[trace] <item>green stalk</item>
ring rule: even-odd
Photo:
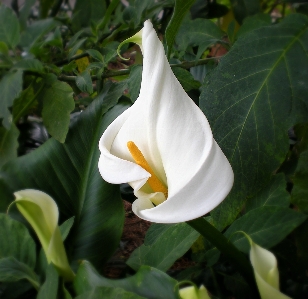
[[[246,281],[248,282],[249,286],[257,292],[257,288],[252,267],[250,263],[244,254],[237,249],[226,237],[207,221],[203,217],[186,222],[197,231],[204,237],[214,245],[218,250],[224,254],[228,259],[238,270]]]

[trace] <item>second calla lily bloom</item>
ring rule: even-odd
[[[115,184],[129,183],[132,187],[137,198],[134,202],[132,208],[135,214],[141,218],[150,221],[160,223],[175,223],[188,221],[199,217],[207,213],[217,206],[228,194],[233,184],[233,171],[228,161],[214,139],[208,121],[202,112],[187,95],[173,73],[165,55],[163,46],[159,39],[150,21],[146,21],[141,32],[136,35],[136,39],[141,39],[141,47],[143,55],[143,69],[141,87],[139,96],[134,104],[111,123],[102,136],[99,143],[101,154],[98,165],[101,174],[105,181]]]

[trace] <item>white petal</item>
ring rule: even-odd
[[[180,298],[183,299],[199,299],[198,291],[199,290],[195,288],[197,287],[192,286],[188,286],[188,287],[183,288],[179,290]]]
[[[225,169],[225,159],[226,159],[214,140],[213,146],[206,160],[202,165],[201,169],[194,175],[192,179],[179,189],[176,194],[169,194],[168,200],[152,209],[143,210],[135,213],[141,218],[149,221],[161,223],[173,223],[182,222],[197,218],[207,213],[217,206],[217,199],[223,200],[227,196],[229,189],[225,185],[229,178],[233,176],[231,168]]]
[[[139,217],[153,222],[166,223],[173,223],[187,221],[202,216],[217,206],[227,195],[233,184],[233,174],[230,164],[213,138],[207,119],[201,111],[187,95],[174,75],[166,58],[162,44],[159,40],[150,22],[146,21],[142,30],[143,62],[143,68],[141,88],[139,97],[132,107],[116,119],[105,132],[100,142],[100,147],[102,154],[99,163],[99,168],[103,178],[108,182],[117,183],[137,181],[142,184],[150,175],[138,165],[134,164],[126,145],[128,141],[133,141],[140,149],[148,162],[158,176],[168,187],[168,199],[160,205],[150,209],[136,209],[136,213]],[[135,187],[135,193],[139,190]]]
[[[202,284],[199,290],[194,286],[190,286],[183,288],[179,290],[179,294],[181,299],[210,299],[210,298],[206,289]]]
[[[291,298],[279,292],[279,275],[277,265],[277,261],[274,255],[269,251],[263,248],[256,244],[250,239],[251,247],[250,253],[250,257],[251,263],[253,267],[258,288],[262,299],[284,299]]]
[[[44,229],[47,234],[46,228],[48,230],[48,234],[52,235],[54,231],[58,224],[58,220],[59,216],[58,208],[56,204],[52,198],[47,194],[41,191],[32,189],[25,189],[14,193],[16,198],[17,208],[24,210],[22,206],[19,202],[27,200],[27,203],[33,203],[36,207],[40,209],[44,222],[44,227],[37,222],[33,218],[40,215],[33,215],[32,211],[24,211],[23,215],[32,226],[33,227],[37,227],[38,230]]]
[[[98,166],[100,173],[104,180],[110,183],[117,184],[131,182],[135,181],[137,182],[141,180],[144,183],[140,185],[142,186],[151,175],[141,167],[135,163],[133,163],[133,160],[128,151],[127,147],[124,149],[127,153],[125,158],[118,158],[124,155],[115,155],[110,153],[112,145],[119,131],[127,119],[131,115],[132,108],[129,108],[112,122],[110,126],[106,130],[102,136],[99,142],[99,147],[101,154],[99,161]]]

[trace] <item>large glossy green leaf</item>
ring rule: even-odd
[[[114,118],[128,108],[130,104],[126,102],[121,102],[108,111],[116,102],[118,98],[110,98],[105,101],[107,92],[106,90],[82,113],[77,120],[72,122],[66,141],[63,145],[52,138],[36,150],[5,165],[0,175],[0,181],[7,184],[12,192],[27,188],[37,189],[46,192],[56,201],[60,211],[60,223],[75,215],[74,225],[66,241],[66,247],[70,260],[86,259],[90,260],[100,269],[116,248],[120,239],[124,218],[124,212],[118,186],[106,183],[100,176],[97,165],[100,153],[98,147],[98,142],[101,135]]]
[[[290,233],[307,219],[306,215],[284,207],[265,206],[252,210],[235,221],[228,229],[224,235],[233,242],[235,246],[246,252],[250,249],[246,238],[243,233],[235,233],[242,231],[248,234],[253,240],[257,244],[265,248],[269,248],[277,244],[285,238]]]
[[[184,18],[186,14],[189,10],[192,5],[195,1],[196,0],[175,0],[175,5],[172,17],[166,29],[165,37],[168,51],[167,49],[167,57],[170,58],[171,53],[172,49],[177,33]]]
[[[13,257],[8,257],[6,258],[0,258],[0,281],[3,282],[14,282],[18,281],[22,279],[26,279],[37,289],[39,288],[39,284],[38,277],[32,269],[27,265],[21,262],[20,262]]]
[[[89,262],[83,261],[80,265],[74,281],[74,288],[78,296],[97,287],[105,287],[120,288],[144,297],[150,299],[179,299],[176,290],[177,281],[172,278],[165,273],[148,266],[142,266],[135,275],[127,278],[115,280],[110,279],[100,276]]]
[[[290,204],[290,195],[286,189],[286,182],[283,174],[282,173],[273,177],[270,181],[268,185],[261,190],[253,197],[248,199],[245,206],[245,211],[247,212],[256,208],[264,206],[281,206],[288,207]]]
[[[308,47],[308,17],[294,14],[287,17],[277,25],[260,28],[247,34],[236,42],[229,53],[222,59],[220,64],[205,79],[205,84],[200,99],[200,105],[208,119],[212,128],[214,137],[231,163],[235,176],[234,186],[229,196],[212,214],[215,223],[224,227],[232,222],[241,209],[246,197],[252,195],[265,184],[284,159],[289,145],[287,131],[291,126],[307,118],[308,86],[303,79],[307,77],[308,61],[307,51]]]
[[[162,271],[167,271],[172,266],[175,261],[186,253],[199,236],[198,232],[185,223],[181,223],[170,225],[162,224],[153,224],[148,231],[143,245],[136,249],[126,263],[135,270],[138,270],[142,265],[146,265],[154,267]]]
[[[1,238],[0,245],[0,258],[13,257],[17,260],[27,265],[32,269],[35,267],[36,259],[35,244],[26,227],[21,223],[10,218],[8,215],[0,213],[0,234]]]
[[[268,26],[271,24],[271,16],[268,14],[267,14],[260,13],[246,18],[245,19],[243,23],[239,29],[236,33],[236,38],[242,37],[246,34],[261,27]]]
[[[4,5],[0,5],[0,41],[1,41],[5,42],[7,46],[13,49],[18,43],[20,38],[19,27],[18,19],[15,14],[11,9]]]

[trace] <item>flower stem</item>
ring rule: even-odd
[[[202,217],[186,222],[197,231],[204,237],[214,245],[220,251],[227,257],[230,262],[235,265],[243,277],[248,283],[251,288],[257,292],[257,288],[252,267],[250,263],[243,253],[238,250],[226,237],[207,221]]]

